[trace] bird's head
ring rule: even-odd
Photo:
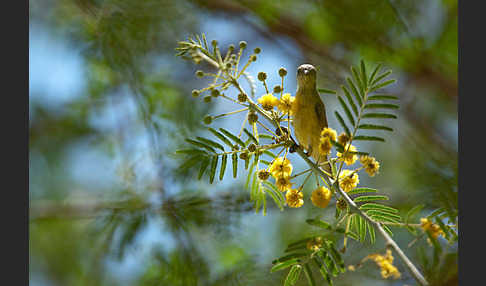
[[[316,83],[316,69],[313,65],[309,64],[303,64],[298,67],[297,72],[297,80],[299,87],[315,87]]]

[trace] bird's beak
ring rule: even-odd
[[[307,75],[309,72],[309,70],[304,70],[304,75]]]

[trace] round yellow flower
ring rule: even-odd
[[[373,157],[367,156],[361,156],[360,159],[360,161],[363,166],[370,177],[372,177],[378,172],[380,165],[378,161]]]
[[[443,231],[438,224],[436,224],[432,223],[429,219],[425,218],[421,218],[421,227],[425,232],[429,232],[434,239],[438,239],[436,238],[440,235],[444,236],[444,232]]]
[[[325,156],[323,155],[327,155],[331,153],[332,145],[331,141],[330,141],[329,137],[322,137],[320,138],[319,149],[319,154]]]
[[[286,93],[282,95],[278,103],[278,106],[277,106],[280,111],[284,113],[289,113],[289,115],[292,115],[293,113],[292,109],[292,105],[295,99],[295,97],[293,97],[288,93]]]
[[[264,95],[258,99],[258,103],[260,103],[263,109],[267,110],[268,111],[272,110],[274,107],[278,105],[279,101],[273,94],[269,93]]]
[[[281,178],[276,179],[276,185],[279,190],[283,192],[287,191],[288,190],[292,187],[292,183],[290,181],[289,177],[279,177]]]
[[[288,206],[293,208],[297,208],[301,207],[304,203],[303,198],[303,193],[297,189],[290,189],[286,194],[286,199]]]
[[[342,161],[343,159],[346,165],[350,165],[354,164],[357,159],[357,155],[355,153],[351,153],[357,151],[356,147],[352,146],[354,145],[346,144],[344,150],[346,151],[343,156],[343,154],[339,152],[337,152],[337,157],[341,158]]]
[[[388,278],[392,276],[396,279],[400,277],[402,275],[401,274],[396,267],[392,264],[394,259],[390,250],[388,248],[385,255],[377,254],[372,254],[367,256],[364,260],[364,261],[370,259],[374,260],[377,265],[381,268],[381,274],[384,279]]]
[[[322,186],[313,191],[311,195],[311,200],[314,205],[321,208],[325,208],[329,203],[331,199],[331,191],[327,188],[323,186]]]
[[[285,159],[282,157],[277,157],[273,162],[269,170],[273,177],[275,178],[286,177],[290,177],[293,168],[290,162],[286,157]]]
[[[337,133],[334,129],[326,127],[325,127],[320,134],[321,138],[323,138],[327,137],[333,141],[336,141],[337,139]]]
[[[339,185],[342,190],[346,192],[348,192],[357,186],[359,182],[359,177],[357,173],[353,173],[353,171],[351,170],[342,170],[339,176]]]

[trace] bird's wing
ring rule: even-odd
[[[323,103],[320,98],[321,97],[317,97],[320,99],[316,102],[314,109],[315,108],[316,115],[318,119],[319,125],[323,128],[328,126],[327,121],[326,113],[324,104]]]

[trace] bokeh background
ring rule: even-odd
[[[390,204],[405,213],[417,204],[425,204],[422,216],[440,207],[457,213],[457,153],[458,147],[457,98],[457,1],[380,0],[360,1],[306,1],[208,0],[202,1],[130,0],[29,1],[29,190],[30,208],[29,239],[29,280],[32,285],[282,285],[285,272],[270,273],[271,261],[282,255],[287,244],[318,231],[303,222],[310,217],[333,217],[333,209],[318,210],[309,201],[310,187],[303,190],[307,200],[302,208],[280,211],[270,201],[267,215],[256,214],[243,187],[246,176],[240,167],[238,180],[230,176],[211,185],[206,180],[196,180],[198,169],[180,170],[181,160],[173,151],[184,146],[184,138],[207,133],[201,118],[236,108],[217,99],[208,104],[191,96],[191,89],[204,87],[209,81],[193,76],[197,69],[211,70],[207,65],[196,66],[175,56],[177,42],[202,32],[209,40],[216,39],[224,52],[229,45],[245,40],[251,49],[261,47],[262,52],[248,70],[252,75],[264,70],[269,76],[269,87],[279,83],[277,70],[284,66],[289,72],[285,85],[288,92],[295,93],[295,68],[302,63],[311,63],[318,67],[318,86],[336,90],[349,72],[349,67],[363,59],[372,67],[379,63],[393,70],[398,82],[387,90],[400,97],[399,118],[393,122],[394,134],[383,134],[388,143],[356,144],[375,154],[381,164],[380,174],[371,180],[363,176],[361,184],[375,187],[392,198]],[[423,240],[407,248],[413,237],[406,230],[396,229],[394,238],[433,285],[457,285],[457,245],[445,246],[440,258],[434,262],[430,246]],[[383,281],[375,264],[368,263],[357,271],[344,273],[334,281],[336,285],[415,285],[414,281],[396,258],[402,279]],[[357,263],[372,251],[383,252],[383,241],[379,238],[373,247],[351,242],[344,257],[346,263]],[[213,125],[233,130],[240,128],[242,116],[218,120]],[[335,96],[321,95],[329,111],[339,107]],[[340,130],[336,120],[328,110],[329,124]],[[302,165],[296,157],[290,157],[297,169]],[[263,87],[257,85],[257,95],[263,94]],[[303,275],[297,285],[307,285]]]

